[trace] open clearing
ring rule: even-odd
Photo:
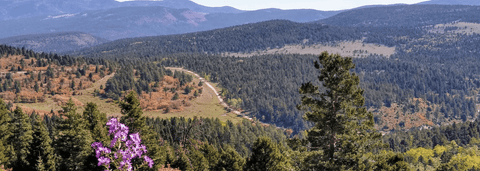
[[[433,33],[442,34],[449,33],[458,34],[456,33],[471,35],[475,33],[476,34],[480,34],[480,24],[476,23],[458,22],[453,22],[455,23],[441,24],[435,25],[431,30],[430,28],[429,33]]]
[[[99,89],[101,84],[105,87],[107,80],[114,76],[114,73],[106,76],[102,79],[98,80],[89,88],[80,91],[82,95],[77,95],[71,96],[81,102],[85,105],[89,102],[93,102],[93,103],[97,104],[98,108],[100,112],[105,113],[109,116],[120,116],[120,109],[116,103],[111,102],[107,102],[107,99],[103,99],[93,96],[94,89]],[[24,107],[32,109],[38,112],[44,112],[48,113],[52,110],[57,111],[62,109],[60,105],[51,98],[47,97],[43,103],[15,103],[15,105]],[[77,112],[81,113],[85,109],[81,106],[77,106]]]
[[[182,117],[191,118],[195,117],[214,118],[218,118],[224,122],[230,119],[234,123],[241,122],[242,118],[231,112],[228,112],[225,110],[223,105],[221,105],[214,91],[205,84],[203,84],[203,93],[197,98],[191,101],[191,106],[187,107],[182,111],[178,112],[164,113],[161,111],[145,111],[143,116],[152,117],[168,118],[173,117]],[[201,80],[198,77],[192,74],[194,77],[193,82],[197,83]],[[167,67],[166,69],[169,69],[175,71],[184,71],[180,68],[171,68]]]
[[[376,54],[381,55],[388,57],[395,53],[395,47],[389,47],[381,45],[364,43],[361,41],[347,41],[345,42],[341,42],[334,45],[324,45],[320,44],[310,45],[286,45],[285,47],[265,50],[263,51],[258,51],[250,53],[222,53],[223,56],[249,57],[256,55],[275,54],[309,54],[318,55],[325,51],[329,53],[338,54],[342,56],[357,57],[366,57],[370,55]]]
[[[234,123],[240,122],[243,118],[232,112],[227,112],[216,96],[213,90],[205,84],[203,86],[203,93],[197,98],[191,101],[192,105],[179,112],[175,112],[165,113],[161,110],[157,111],[144,111],[144,116],[149,117],[158,117],[162,118],[179,117],[194,118],[192,117],[218,118],[225,123],[228,119]],[[106,81],[115,74],[110,74],[103,79],[97,81],[89,88],[81,91],[82,95],[71,96],[86,105],[89,102],[96,103],[100,112],[105,113],[109,116],[120,117],[121,113],[118,103],[112,102],[106,102],[110,100],[93,96],[93,89],[99,89],[100,85],[105,86]],[[61,106],[54,102],[52,98],[46,98],[45,103],[15,103],[15,105],[21,106],[32,109],[36,111],[49,112],[52,110],[56,111],[61,110]],[[77,106],[79,113],[83,112],[84,108],[79,106]],[[195,76],[194,77],[193,81],[198,84],[199,78]],[[173,70],[183,70],[178,68],[167,68]]]

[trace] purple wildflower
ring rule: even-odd
[[[140,136],[139,138],[139,133],[136,133],[128,135],[130,136],[130,140],[131,138],[132,140],[137,146],[140,145],[141,141]]]
[[[152,168],[152,167],[154,163],[152,159],[147,156],[144,156],[144,160],[147,162],[149,167]]]
[[[105,164],[109,169],[110,159],[102,156],[99,158],[98,159],[99,162],[98,165],[99,166],[103,164]]]
[[[94,148],[99,162],[98,165],[105,165],[108,169],[111,162],[116,162],[115,159],[117,159],[121,156],[122,160],[119,164],[121,170],[133,170],[131,160],[136,157],[141,158],[143,154],[147,154],[146,145],[141,144],[140,133],[128,134],[129,128],[125,125],[119,122],[116,118],[113,118],[108,121],[106,125],[109,126],[109,135],[114,135],[111,143],[110,148],[102,146],[104,145],[100,142],[95,142],[90,145]],[[154,163],[152,159],[145,155],[143,157],[150,168],[153,167]],[[117,152],[113,152],[113,156],[111,153],[112,151],[109,149],[114,147],[117,143],[119,144]]]

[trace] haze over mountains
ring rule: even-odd
[[[208,13],[217,13],[221,12],[226,13],[238,13],[243,11],[230,7],[208,7],[200,5],[188,0],[174,0],[152,1],[132,1],[120,2],[113,0],[97,0],[93,1],[89,0],[13,0],[15,1],[7,0],[2,0],[0,3],[0,20],[6,20],[39,16],[50,15],[54,15],[74,13],[78,13],[91,10],[102,10],[121,7],[144,6],[160,6],[177,9],[186,8],[199,12]]]
[[[480,7],[476,6],[456,5],[397,5],[395,6],[383,6],[372,8],[363,8],[346,11],[334,16],[316,21],[316,23],[320,23],[341,26],[347,26],[384,27],[408,27],[423,26],[455,22],[473,22],[478,23],[480,20]]]
[[[448,5],[480,5],[480,1],[476,0],[432,0],[428,1],[418,3],[420,4],[431,4]]]
[[[55,52],[57,53],[67,51],[73,51],[78,49],[83,48],[94,46],[105,43],[110,41],[99,37],[97,37],[87,33],[77,32],[59,32],[57,33],[51,33],[32,35],[13,36],[8,38],[0,39],[0,44],[6,44],[17,47],[25,47],[25,48],[40,52]]]

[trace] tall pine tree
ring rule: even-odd
[[[9,157],[13,156],[13,142],[9,141],[11,136],[13,135],[13,128],[11,125],[11,119],[12,121],[11,113],[7,108],[7,106],[5,102],[1,99],[0,100],[0,166],[3,165],[5,166],[8,165],[11,158]]]
[[[318,79],[327,90],[320,92],[319,87],[310,82],[301,85],[300,92],[303,96],[300,103],[297,108],[306,111],[304,118],[308,121],[312,122],[316,125],[309,130],[307,136],[313,149],[323,151],[323,155],[317,157],[318,160],[311,164],[316,164],[318,169],[322,170],[326,169],[329,170],[350,169],[357,170],[364,167],[364,162],[369,162],[361,156],[378,144],[378,140],[381,136],[374,128],[373,114],[367,111],[364,104],[363,90],[358,86],[360,81],[358,75],[349,73],[355,66],[351,58],[344,58],[339,55],[331,55],[324,51],[319,57],[319,61],[314,62],[315,68],[320,69],[320,75]]]
[[[220,158],[216,166],[212,169],[210,170],[219,171],[242,171],[245,164],[245,160],[237,153],[237,151],[231,147],[227,145],[226,150],[222,151]]]
[[[49,133],[46,126],[37,114],[32,114],[33,128],[33,141],[32,141],[30,154],[28,158],[29,163],[37,168],[42,167],[44,170],[53,171],[56,169],[56,164],[54,150],[51,145],[52,145],[52,141],[49,136]]]
[[[244,170],[249,171],[263,170],[264,171],[285,171],[292,170],[289,159],[281,153],[277,146],[277,144],[271,141],[271,139],[267,137],[259,137],[253,145],[252,150],[252,154],[247,162]]]
[[[146,146],[147,150],[147,154],[154,162],[154,167],[148,169],[148,166],[144,165],[139,169],[146,170],[144,169],[151,170],[157,170],[162,167],[165,162],[166,158],[166,153],[161,150],[158,139],[157,133],[153,129],[146,125],[146,119],[143,115],[143,112],[136,94],[135,91],[130,91],[123,101],[120,103],[121,111],[123,115],[121,118],[121,123],[122,123],[129,127],[129,134],[135,133],[139,132],[142,143]],[[136,161],[138,165],[140,161]]]
[[[101,113],[98,109],[98,106],[94,103],[89,103],[88,102],[83,113],[83,117],[86,121],[87,127],[90,131],[93,139],[96,142],[101,142],[105,144],[108,140],[108,131],[106,125],[107,121],[107,117],[105,113]]]
[[[96,104],[90,102],[89,104],[88,102],[83,113],[83,117],[86,122],[86,127],[91,134],[94,142],[102,142],[102,144],[110,144],[108,136],[108,131],[106,127],[107,118],[105,113],[100,113]],[[86,169],[89,170],[96,170],[100,171],[104,169],[103,167],[98,166],[98,160],[94,151],[92,151],[92,152],[87,158],[87,164]]]
[[[16,170],[32,170],[35,166],[26,159],[30,154],[31,149],[30,149],[33,139],[33,133],[30,119],[27,114],[25,114],[19,106],[13,111],[14,116],[12,121],[13,135],[10,140],[13,144],[14,153],[16,153],[12,157],[11,163],[7,167],[11,168],[15,171]]]
[[[88,131],[86,121],[82,118],[80,114],[76,113],[76,108],[71,98],[63,109],[62,113],[66,118],[58,126],[56,129],[57,137],[54,143],[55,145],[56,152],[59,158],[58,161],[58,166],[57,166],[59,170],[86,170],[88,164],[86,159],[93,151],[90,144],[94,142],[91,136],[90,131]]]

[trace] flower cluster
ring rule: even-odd
[[[150,168],[152,167],[154,163],[152,159],[145,155],[143,157],[141,156],[147,152],[145,145],[141,144],[139,133],[136,133],[128,135],[129,128],[121,123],[115,118],[113,118],[108,121],[106,125],[109,126],[109,135],[114,135],[110,145],[110,148],[106,147],[105,148],[101,142],[95,142],[90,145],[95,149],[96,156],[98,160],[98,166],[104,165],[105,167],[110,168],[110,165],[113,164],[120,170],[133,170],[132,164],[131,160],[137,157],[139,158],[143,158]],[[117,151],[112,153],[112,149],[117,149]],[[118,163],[115,161],[119,161]]]

